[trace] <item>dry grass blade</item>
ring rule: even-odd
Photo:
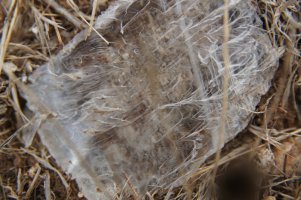
[[[4,187],[7,191],[8,189],[10,194],[8,195],[7,196],[9,200],[11,198],[19,200],[20,198],[19,197],[13,189],[13,188],[9,186],[7,186]]]
[[[3,141],[1,141],[0,146],[0,150],[2,149],[12,141],[16,136],[20,134],[20,132],[28,125],[24,125],[24,126],[20,128],[16,131]]]
[[[297,103],[296,100],[297,102],[296,91],[295,93],[296,89],[297,76],[296,75],[292,83],[292,89],[291,87],[292,91],[293,103],[295,111],[296,111],[298,120],[301,127],[301,113],[300,104],[299,107]]]
[[[67,1],[74,11],[78,13],[81,18],[85,23],[86,24],[88,25],[89,29],[92,29],[104,42],[108,45],[111,43],[105,39],[92,25],[92,24],[89,23],[85,18],[79,11],[79,9],[77,5],[75,4],[73,0],[67,0]]]
[[[22,148],[23,151],[28,154],[32,156],[42,165],[48,169],[52,170],[58,174],[61,179],[62,182],[65,187],[66,191],[67,190],[69,189],[69,185],[65,178],[64,177],[59,170],[54,167],[46,160],[42,158],[41,158],[32,152],[29,151],[29,150]]]
[[[287,48],[283,58],[283,70],[284,68],[283,75],[283,80],[281,79],[279,83],[279,90],[278,94],[282,94],[282,107],[286,107],[287,102],[289,97],[292,79],[294,75],[292,68],[293,66],[295,54],[294,53],[296,42],[296,33],[297,33],[295,28],[290,28],[288,32],[288,34],[290,38],[286,40],[287,46]],[[276,98],[277,97],[278,99],[278,96],[274,97]],[[285,89],[288,88],[287,90]],[[286,80],[285,78],[286,76]]]
[[[76,26],[74,27],[80,28],[80,29],[84,27],[83,23],[77,18],[66,10],[66,9],[61,6],[54,0],[44,0],[47,4],[51,6],[55,11],[62,15],[69,21],[73,24]]]
[[[149,199],[151,200],[155,200],[153,196],[148,192],[146,194]]]
[[[215,179],[218,167],[218,163],[220,160],[220,156],[222,147],[224,143],[227,120],[228,104],[229,98],[228,94],[229,82],[230,58],[229,57],[229,48],[228,43],[230,34],[229,25],[229,2],[228,0],[224,0],[224,16],[223,21],[224,35],[223,54],[224,64],[223,87],[223,92],[222,111],[221,115],[222,113],[220,128],[219,126],[218,149],[215,158],[215,168],[213,174],[213,182]]]
[[[269,131],[265,129],[261,129],[260,127],[250,126],[248,130],[252,133],[256,135],[256,136],[264,141],[268,142],[268,144],[270,144],[276,147],[280,147],[281,145],[281,143],[276,140],[276,139],[271,136],[270,137],[270,133]]]
[[[62,45],[64,45],[63,40],[62,42],[62,38],[60,34],[59,27],[55,21],[55,19],[52,15],[51,19],[53,19],[51,20],[55,22],[54,26],[57,38],[58,38],[58,42]]]
[[[220,166],[229,162],[235,159],[251,152],[255,151],[255,149],[250,149],[250,145],[246,144],[241,146],[240,147],[235,149],[220,159],[217,165],[218,166]],[[214,172],[215,169],[216,171],[216,163],[214,159],[214,162],[211,164],[207,166],[203,166],[194,174],[194,178],[201,176],[205,174]],[[265,145],[261,145],[256,148],[257,150]]]
[[[0,175],[0,191],[1,189],[0,193],[3,199],[3,200],[7,200],[7,198],[4,186],[3,185],[2,178]]]
[[[292,196],[291,196],[279,191],[271,190],[274,192],[280,196],[281,196],[285,199],[290,200],[296,200],[296,198],[295,198]]]
[[[17,89],[14,83],[13,82],[11,88],[11,92],[13,99],[13,103],[14,103],[13,105],[15,109],[22,118],[25,123],[30,122],[30,120],[26,117],[22,111],[19,100]]]
[[[47,200],[49,200],[53,199],[51,197],[51,191],[50,180],[50,176],[48,171],[47,170],[44,176],[44,183],[45,195],[45,199]]]
[[[26,197],[27,199],[30,198],[31,194],[35,187],[37,183],[39,176],[41,172],[41,168],[39,165],[38,168],[33,180],[28,189],[25,195],[25,199]]]
[[[61,26],[56,23],[53,19],[54,19],[52,15],[52,20],[48,19],[47,17],[43,16],[44,15],[40,13],[39,10],[32,5],[31,7],[34,13],[37,14],[38,17],[42,20],[48,24],[49,24],[55,27],[62,29],[63,29],[65,28]]]
[[[39,32],[37,32],[41,42],[43,48],[42,49],[44,55],[47,55],[47,50],[50,57],[51,56],[51,52],[49,47],[47,35],[45,27],[45,25],[42,20],[44,19],[44,16],[33,6],[35,5],[31,5],[31,9],[32,9],[34,15],[35,21],[38,31]]]
[[[139,200],[140,199],[139,195],[136,190],[132,183],[131,182],[130,177],[127,176],[129,175],[124,174],[126,175],[124,175],[127,181],[127,183],[129,187],[132,192],[134,200]]]
[[[98,4],[98,0],[93,0],[93,7],[92,11],[91,16],[89,27],[87,34],[86,38],[87,37],[90,36],[94,22],[97,8]]]
[[[301,177],[300,176],[296,176],[296,177],[287,178],[287,179],[280,181],[272,183],[266,186],[263,186],[263,188],[266,188],[276,186],[281,184],[284,183],[291,181],[300,179]]]
[[[17,195],[20,196],[21,196],[23,191],[22,176],[22,170],[20,169],[18,169],[17,184]]]
[[[5,23],[2,33],[1,43],[0,56],[0,74],[1,74],[4,63],[6,53],[9,43],[11,39],[13,30],[17,19],[19,9],[18,8],[18,1],[14,0],[13,0],[10,5],[10,7],[8,13],[8,17]],[[10,16],[13,15],[12,17]]]

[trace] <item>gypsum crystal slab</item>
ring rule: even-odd
[[[206,159],[218,150],[218,146],[222,112],[224,62],[222,57],[224,28],[223,23],[224,6],[223,1],[197,0],[176,1],[158,0],[149,1],[121,0],[110,6],[97,20],[95,27],[111,44],[107,45],[95,32],[86,39],[87,31],[81,32],[56,56],[35,71],[31,77],[29,87],[31,94],[24,92],[28,107],[38,116],[47,118],[42,122],[38,131],[40,138],[60,166],[76,180],[81,190],[88,199],[109,199],[116,193],[130,191],[126,183],[130,182],[141,196],[147,191],[159,188],[168,188],[177,186],[190,177]],[[228,110],[226,114],[225,143],[233,138],[246,127],[262,95],[267,92],[276,69],[278,57],[266,33],[261,30],[261,21],[248,1],[231,1],[229,7],[229,18],[230,38],[228,43],[230,63]]]

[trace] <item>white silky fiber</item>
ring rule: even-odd
[[[131,193],[130,184],[142,196],[148,191],[179,186],[193,174],[204,161],[218,150],[223,103],[223,80],[225,69],[222,53],[224,45],[224,27],[223,23],[224,11],[223,0],[153,0],[149,1],[121,0],[112,4],[97,20],[95,27],[99,33],[110,42],[109,46],[94,32],[86,39],[87,31],[81,32],[56,56],[35,71],[31,77],[29,87],[34,95],[24,93],[28,106],[36,116],[44,117],[38,130],[40,138],[60,166],[76,180],[84,195],[89,199],[109,199],[116,193]],[[229,69],[228,106],[224,139],[224,143],[232,139],[247,126],[260,99],[268,90],[276,69],[279,55],[272,46],[268,36],[262,29],[262,24],[250,1],[231,0],[229,7],[229,21],[230,37],[228,43],[230,64]]]

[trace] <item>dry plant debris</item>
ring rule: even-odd
[[[267,31],[274,46],[285,52],[280,61],[279,69],[274,79],[273,86],[265,97],[261,101],[250,126],[238,137],[224,148],[219,159],[216,179],[212,180],[215,167],[214,158],[201,166],[192,179],[182,186],[169,191],[160,190],[146,194],[146,199],[214,199],[214,195],[219,199],[246,199],[251,197],[240,196],[236,188],[229,188],[225,186],[232,182],[247,186],[243,189],[253,188],[258,193],[256,199],[301,199],[300,157],[301,89],[300,49],[301,45],[300,34],[301,20],[300,3],[296,0],[281,1],[263,0],[254,0],[253,2],[264,24],[263,28]],[[69,199],[85,199],[74,182],[57,165],[37,136],[33,138],[32,146],[24,148],[14,133],[27,122],[23,114],[24,102],[19,93],[14,81],[9,79],[3,71],[4,62],[13,62],[15,67],[14,73],[19,80],[26,84],[28,76],[40,65],[46,62],[74,37],[81,29],[73,24],[64,13],[60,13],[46,1],[34,1],[2,0],[1,5],[0,17],[1,29],[1,66],[2,71],[1,80],[1,123],[0,144],[9,141],[5,146],[1,145],[0,156],[0,199],[7,199]],[[66,10],[76,20],[88,28],[93,18],[93,10],[96,10],[96,17],[110,2],[105,1],[105,5],[101,3],[97,4],[87,0],[77,1],[71,1],[57,0],[58,5]],[[231,171],[245,168],[245,164],[236,163],[251,163],[252,169],[246,171],[251,174],[261,173],[261,180],[249,180],[243,176],[233,177]],[[11,140],[7,140],[11,135],[15,135]],[[120,193],[119,199],[125,198]],[[77,5],[78,10],[71,6]],[[66,180],[68,187],[64,185]]]

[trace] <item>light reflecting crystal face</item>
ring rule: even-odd
[[[31,77],[32,83],[30,87],[42,104],[53,114],[42,123],[39,131],[40,137],[58,163],[77,180],[80,187],[89,199],[106,198],[108,194],[128,189],[128,180],[142,196],[144,192],[161,187],[171,187],[179,185],[193,173],[205,159],[217,151],[218,147],[222,109],[224,62],[222,57],[223,45],[223,16],[224,12],[223,1],[197,0],[175,1],[169,0],[155,1],[118,1],[99,17],[95,27],[110,43],[109,47],[95,32],[85,40],[86,32],[81,33],[61,52],[48,63],[38,69]],[[249,2],[231,1],[229,9],[229,25],[230,31],[229,51],[230,61],[229,102],[226,120],[226,131],[224,144],[245,128],[260,98],[267,90],[275,69],[277,57],[266,34],[261,29],[261,22]],[[32,97],[25,94],[30,108],[38,114],[46,114],[33,102]]]

